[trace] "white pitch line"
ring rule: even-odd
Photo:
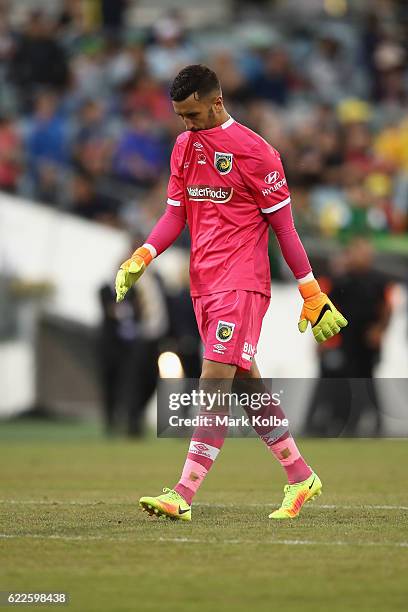
[[[132,505],[137,505],[137,501],[119,501],[115,502],[109,501],[100,501],[60,500],[27,500],[5,499],[0,499],[0,504],[21,505],[57,505],[78,506],[93,506]],[[395,510],[408,511],[408,506],[392,505],[382,505],[360,504],[351,505],[323,504],[313,505],[313,509],[347,509],[351,510],[355,509],[362,510]],[[203,502],[196,502],[193,507],[209,507],[225,509],[225,508],[260,507],[258,508],[273,507],[280,502],[272,503],[254,503],[230,504]]]
[[[365,547],[383,547],[408,548],[408,542],[376,542],[372,541],[360,542],[350,541],[350,542],[338,540],[334,541],[303,540],[297,539],[266,540],[232,539],[217,540],[212,538],[201,539],[197,538],[177,537],[139,538],[135,540],[122,537],[117,538],[98,536],[68,536],[57,534],[46,535],[38,534],[0,534],[0,539],[23,539],[25,538],[47,540],[76,541],[103,541],[127,543],[148,542],[152,543],[157,542],[167,543],[194,544],[205,544],[236,545],[249,544],[303,546],[316,546]]]
[[[358,509],[360,510],[364,509],[383,510],[401,510],[408,511],[408,506],[388,505],[372,505],[366,504],[344,505],[331,504],[327,505],[318,503],[318,505],[313,505],[313,509]],[[278,504],[278,502],[274,503],[259,503],[227,504],[214,504],[206,502],[198,502],[193,505],[196,506],[222,508],[226,508],[233,507],[231,508],[246,507],[270,507]],[[308,506],[309,509],[312,506]]]

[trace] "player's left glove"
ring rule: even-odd
[[[116,277],[115,285],[116,293],[116,301],[119,302],[123,300],[127,292],[141,276],[153,258],[149,249],[145,247],[139,247],[132,255],[129,259],[122,263]]]
[[[299,331],[304,334],[310,321],[315,340],[320,343],[340,332],[341,328],[345,327],[348,323],[344,317],[336,308],[325,293],[322,292],[317,281],[315,279],[299,285],[299,290],[304,300],[304,302],[298,325]]]

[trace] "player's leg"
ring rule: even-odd
[[[282,466],[286,473],[289,482],[285,487],[285,496],[281,508],[271,514],[270,518],[280,519],[293,518],[298,515],[304,503],[321,494],[322,485],[320,480],[303,458],[287,426],[281,425],[274,427],[259,425],[255,423],[253,427],[267,447]],[[240,388],[245,388],[245,381],[248,381],[248,391],[254,393],[268,393],[268,390],[262,381],[260,372],[254,359],[249,370],[238,369],[236,375]],[[254,410],[244,407],[249,416],[260,416],[264,418],[275,417],[281,421],[286,417],[280,405],[276,404],[271,397],[271,402],[260,410]]]
[[[259,425],[255,423],[254,428],[265,444],[282,466],[286,472],[289,484],[293,484],[305,480],[311,475],[312,471],[301,455],[289,430],[288,426],[281,425],[274,427]],[[240,381],[241,387],[244,383],[244,379],[248,379],[248,391],[252,392],[269,394],[269,391],[263,382],[256,361],[254,360],[249,371],[241,370],[237,371],[236,376]],[[281,406],[276,404],[271,396],[271,402],[259,410],[252,410],[248,407],[244,407],[247,413],[251,417],[261,416],[263,418],[275,417],[281,422],[286,418],[285,414]]]
[[[218,424],[215,417],[228,416],[228,411],[215,403],[211,408],[205,404],[200,407],[199,413],[206,417],[205,424],[196,428],[192,436],[183,470],[180,479],[174,489],[190,504],[215,460],[224,443],[228,428],[225,424]],[[211,396],[216,397],[218,392],[227,394],[230,390],[237,366],[204,359],[200,381],[200,389]]]
[[[204,357],[199,388],[207,393],[229,392],[238,366],[250,367],[250,362],[241,358],[242,348],[242,331],[245,327],[249,296],[247,291],[234,290],[192,299],[200,334],[204,345]],[[191,520],[191,503],[194,496],[214,462],[224,442],[228,427],[220,423],[215,417],[224,414],[215,403],[213,410],[209,411],[207,405],[200,408],[206,412],[208,426],[196,428],[190,443],[184,467],[179,481],[173,489],[166,489],[163,495],[156,498],[148,497],[141,498],[140,505],[151,514],[164,515],[185,520]]]
[[[175,519],[191,520],[191,505],[194,497],[212,466],[223,445],[227,431],[227,425],[217,422],[216,416],[224,416],[223,408],[215,403],[211,408],[205,404],[201,405],[198,413],[206,416],[205,424],[196,428],[191,439],[181,477],[173,489],[164,489],[164,494],[157,497],[144,497],[140,498],[140,504],[150,515],[165,516]],[[204,359],[200,381],[199,390],[214,397],[219,393],[226,393],[230,391],[232,382],[236,371],[236,366]]]

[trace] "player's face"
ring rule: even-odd
[[[176,114],[181,117],[185,125],[186,130],[196,131],[210,129],[218,125],[218,119],[223,110],[222,97],[218,94],[212,95],[199,99],[196,94],[192,94],[187,98],[180,102],[173,101],[173,107]]]

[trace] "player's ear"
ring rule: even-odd
[[[222,94],[220,93],[213,98],[213,101],[212,106],[215,113],[220,113],[223,109],[223,101]]]

